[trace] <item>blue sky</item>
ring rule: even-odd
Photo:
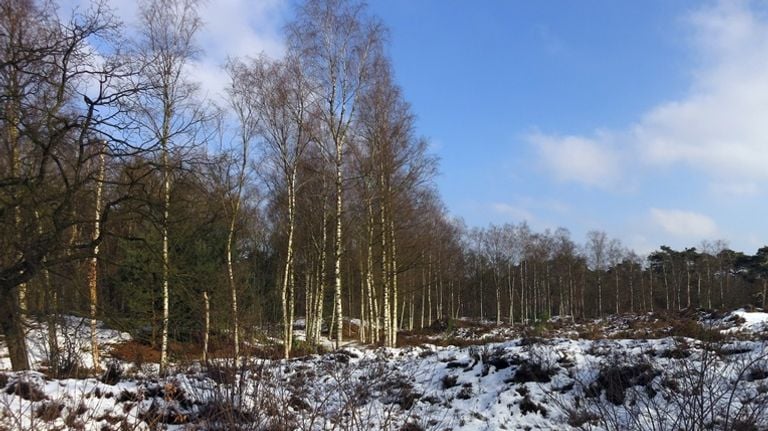
[[[450,211],[473,225],[527,220],[535,229],[567,227],[579,242],[590,229],[602,229],[642,253],[663,244],[679,247],[699,245],[702,240],[726,239],[735,248],[751,252],[767,242],[764,194],[768,170],[768,130],[768,24],[764,8],[750,2],[650,1],[497,1],[491,2],[390,0],[370,3],[391,29],[391,52],[397,76],[418,117],[419,130],[432,140],[434,150],[442,159],[438,185]]]
[[[624,0],[541,1],[377,0],[368,5],[390,28],[390,51],[396,76],[416,114],[418,132],[429,138],[441,162],[437,184],[451,214],[463,218],[470,226],[527,221],[535,229],[566,227],[580,243],[588,230],[601,229],[642,253],[664,244],[679,248],[698,245],[703,240],[726,239],[733,249],[751,252],[768,242],[766,187],[768,183],[768,17],[766,3],[754,1]],[[206,93],[215,98],[223,83],[220,67],[227,55],[253,55],[262,51],[277,57],[283,50],[281,28],[292,8],[289,0],[219,0],[206,2],[201,13],[207,25],[199,37],[205,53],[190,67]],[[130,24],[135,10],[134,0],[112,0],[120,15]]]

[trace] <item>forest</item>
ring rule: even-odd
[[[195,346],[204,361],[217,350],[237,357],[268,335],[278,339],[285,358],[296,348],[315,349],[323,335],[337,343],[354,337],[364,344],[397,347],[399,332],[428,327],[436,321],[470,317],[498,324],[545,321],[557,317],[577,320],[615,314],[690,309],[727,309],[748,305],[767,308],[768,246],[748,253],[731,250],[726,240],[706,241],[678,251],[664,245],[642,256],[598,229],[575,239],[566,228],[536,232],[525,221],[471,228],[445,208],[435,183],[440,161],[430,150],[428,137],[419,136],[417,116],[398,85],[387,51],[387,27],[360,2],[341,0],[307,0],[298,5],[284,33],[286,53],[279,59],[256,52],[248,58],[231,58],[220,72],[228,82],[222,100],[205,97],[188,68],[199,52],[198,32],[204,24],[197,0],[142,0],[136,29],[125,29],[105,1],[72,12],[41,0],[5,0],[0,3],[0,251],[0,321],[14,371],[31,368],[24,336],[27,317],[47,322],[51,368],[59,367],[57,327],[64,315],[90,318],[95,365],[99,363],[95,337],[97,320],[126,332],[160,353],[161,370],[175,360],[168,348],[173,343]],[[294,321],[305,324],[306,339],[294,339]]]

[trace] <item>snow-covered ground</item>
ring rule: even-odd
[[[77,361],[79,367],[87,369],[93,368],[93,362],[91,352],[91,336],[90,319],[81,317],[64,315],[60,317],[60,321],[56,328],[56,336],[60,355]],[[48,323],[28,319],[26,323],[27,331],[27,345],[30,364],[33,369],[38,369],[45,366],[49,361]],[[108,328],[102,322],[97,321],[96,339],[102,350],[108,352],[114,345],[131,340],[131,336],[127,333]],[[11,366],[5,341],[0,342],[0,371],[9,370]],[[100,361],[103,368],[108,360],[108,355]]]
[[[166,429],[407,430],[630,429],[693,429],[702,424],[712,429],[768,429],[768,345],[765,340],[767,314],[741,310],[714,318],[701,317],[702,324],[721,328],[727,338],[710,341],[671,336],[645,339],[587,339],[574,337],[584,326],[557,323],[557,336],[522,337],[511,328],[472,327],[468,321],[460,327],[424,339],[431,343],[393,349],[367,349],[349,346],[332,353],[278,361],[252,359],[236,370],[221,363],[204,370],[194,364],[165,378],[126,375],[103,382],[96,379],[49,379],[37,372],[0,373],[0,429],[36,430],[41,429]],[[453,337],[462,332],[469,338],[503,340],[462,347],[432,345],[432,338]],[[632,320],[625,316],[596,322],[623,334],[620,323]],[[743,328],[731,337],[729,331],[734,327]]]
[[[750,312],[740,309],[729,314],[724,320],[729,322],[733,322],[733,325],[723,330],[729,332],[765,333],[768,332],[768,313],[754,311]]]

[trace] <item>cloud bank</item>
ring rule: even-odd
[[[657,104],[624,129],[608,133],[598,132],[591,136],[560,136],[556,134],[537,134],[529,137],[527,142],[537,149],[541,162],[555,178],[601,188],[631,171],[626,164],[640,162],[646,171],[664,167],[691,168],[708,178],[713,189],[724,191],[731,189],[754,195],[757,184],[768,182],[768,51],[768,21],[755,4],[741,1],[723,1],[690,14],[686,20],[692,31],[691,43],[699,61],[686,97]]]

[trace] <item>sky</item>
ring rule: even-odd
[[[755,1],[623,0],[557,0],[523,1],[485,0],[371,0],[368,8],[389,27],[389,47],[396,78],[417,117],[417,132],[430,140],[432,150],[440,159],[440,173],[435,181],[451,216],[462,217],[469,226],[526,222],[537,230],[567,227],[575,241],[582,242],[589,230],[602,230],[643,254],[664,244],[677,248],[700,245],[703,240],[725,239],[733,249],[750,252],[768,243],[767,201],[768,183],[768,3]],[[228,56],[266,54],[279,57],[284,49],[281,31],[293,8],[290,0],[208,0],[201,12],[206,25],[199,38],[203,53],[190,68],[208,96],[216,99],[225,78],[220,68]],[[129,25],[136,10],[134,0],[113,0],[112,4]]]

